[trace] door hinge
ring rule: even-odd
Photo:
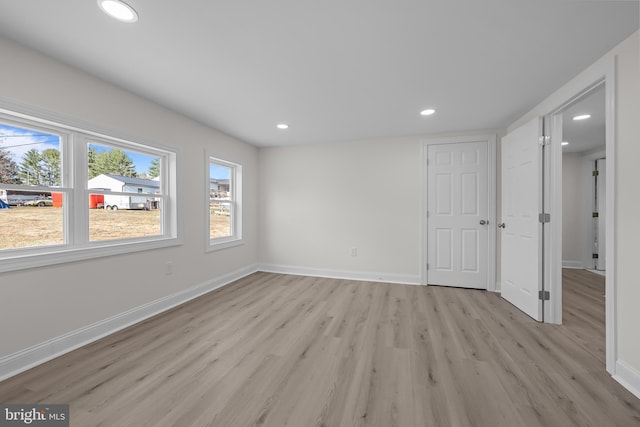
[[[592,259],[597,259],[599,258],[599,254],[597,253],[593,253],[592,255]]]
[[[593,218],[597,218],[599,217],[599,213],[597,212],[593,212],[592,215]]]
[[[427,262],[426,267],[426,269],[429,270],[429,265]]]
[[[545,301],[550,300],[550,292],[548,291],[539,291],[539,298],[540,300]]]
[[[592,176],[596,177],[599,176],[599,172],[598,170],[594,170],[592,173]]]
[[[550,221],[550,214],[548,213],[540,213],[539,216],[539,222],[542,223],[549,223]]]
[[[541,136],[539,139],[539,145],[541,146],[545,146],[549,144],[550,140],[550,136]]]

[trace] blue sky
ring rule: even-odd
[[[59,149],[60,141],[59,136],[32,130],[15,127],[0,123],[0,148],[5,149],[11,153],[13,159],[16,163],[20,163],[24,154],[28,151],[35,148],[40,152],[48,148],[52,148]]]
[[[0,123],[0,148],[5,148],[10,152],[14,161],[19,164],[24,154],[31,149],[35,148],[39,151],[49,148],[60,148],[60,140],[57,135],[47,134],[32,130],[15,127]],[[133,161],[137,174],[143,174],[148,173],[149,166],[155,157],[130,151],[123,150]],[[216,164],[210,163],[210,177],[213,179],[230,179],[231,168]],[[95,144],[89,144],[89,147],[95,148],[98,153],[113,149],[111,147]]]
[[[215,164],[210,163],[210,178],[213,179],[229,179],[230,177],[230,168]]]
[[[34,148],[40,151],[50,148],[60,149],[60,137],[56,135],[41,132],[33,130],[16,127],[0,123],[0,148],[5,149],[11,153],[12,158],[16,163],[20,164],[25,153]],[[143,174],[148,172],[148,168],[155,157],[134,152],[122,150],[133,160],[137,174]],[[103,152],[112,148],[94,144],[90,144],[91,147],[95,147],[98,152]]]

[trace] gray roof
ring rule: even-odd
[[[143,186],[156,188],[160,188],[160,183],[159,181],[140,178],[128,177],[110,174],[104,174],[104,175],[122,182],[125,184]]]

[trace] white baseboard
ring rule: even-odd
[[[640,399],[640,372],[639,372],[624,362],[619,359],[616,363],[616,373],[612,377],[638,398]]]
[[[261,271],[274,273],[298,275],[329,278],[366,281],[414,285],[421,285],[421,279],[419,275],[407,275],[380,273],[360,272],[305,267],[269,264],[260,264],[257,268]]]
[[[583,262],[582,261],[564,260],[562,262],[562,268],[577,269],[584,269],[585,267]]]
[[[192,287],[132,309],[109,318],[54,338],[4,357],[0,358],[0,381],[57,357],[158,314],[233,282],[259,270],[255,264],[241,269],[207,281]]]

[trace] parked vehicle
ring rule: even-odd
[[[36,206],[38,207],[53,206],[53,201],[49,198],[40,198],[38,199],[28,200],[24,202],[24,206]]]
[[[145,196],[134,196],[112,195],[106,194],[104,197],[103,205],[105,209],[113,210],[126,209],[133,209],[143,210],[158,209],[158,202],[151,197]]]

